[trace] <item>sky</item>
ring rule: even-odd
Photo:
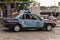
[[[60,2],[60,0],[35,0],[40,3],[41,6],[58,6],[58,2]]]

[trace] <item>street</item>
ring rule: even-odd
[[[10,31],[7,29],[3,27],[1,28],[0,29],[0,40],[60,40],[60,28],[54,28],[53,31],[50,32],[41,30],[27,30],[18,32],[14,32]]]

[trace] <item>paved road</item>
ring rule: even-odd
[[[53,31],[49,32],[45,31],[41,30],[43,31],[39,30],[40,31],[36,30],[28,30],[30,31],[26,30],[28,31],[15,32],[9,31],[8,29],[4,28],[0,28],[0,40],[60,40],[60,28],[54,28]]]

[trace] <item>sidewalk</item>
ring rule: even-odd
[[[60,20],[57,20],[57,25],[55,26],[60,26]]]
[[[60,24],[55,25],[58,27],[60,26]]]

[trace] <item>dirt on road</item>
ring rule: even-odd
[[[0,40],[60,40],[60,28],[54,28],[53,31],[50,32],[41,30],[28,30],[17,32],[13,32],[5,28],[0,28]]]

